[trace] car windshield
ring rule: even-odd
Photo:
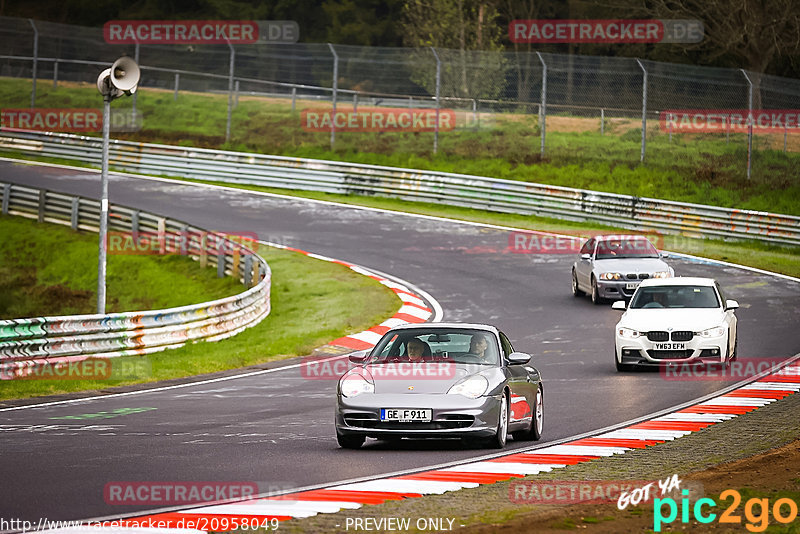
[[[445,362],[485,365],[498,365],[499,361],[498,344],[494,335],[485,331],[469,329],[430,329],[421,328],[404,330],[384,336],[372,351],[367,363],[374,365],[403,361],[422,362]]]
[[[630,309],[657,308],[717,308],[721,305],[713,287],[703,286],[675,285],[677,286],[664,286],[640,287],[633,297],[630,305]]]
[[[596,259],[600,260],[605,259],[632,258],[659,258],[658,253],[654,246],[647,239],[641,238],[622,238],[599,241],[597,245],[596,255]]]

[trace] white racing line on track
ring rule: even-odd
[[[423,471],[411,470],[296,489],[282,495],[258,496],[245,501],[208,503],[191,508],[183,507],[140,512],[120,521],[123,531],[145,528],[176,528],[187,532],[197,527],[199,519],[231,522],[251,518],[287,520],[350,509],[391,500],[441,493],[551,470],[669,441],[754,410],[800,391],[800,366],[792,364],[800,358],[800,353],[784,361],[780,370],[771,369],[713,393],[649,415],[601,429],[553,442],[430,467]],[[503,230],[520,231],[516,228],[416,214],[230,187],[124,173],[113,173],[127,177],[273,197],[359,209]],[[679,253],[672,254],[691,260],[737,268],[796,282],[800,279],[751,267]],[[284,367],[198,382],[106,396],[120,396],[233,379],[299,367],[302,363]],[[431,313],[436,321],[442,318],[442,310],[431,296],[414,287],[434,308]],[[376,340],[374,329],[371,334],[347,336],[362,346]],[[19,163],[54,166],[92,172],[98,171],[81,167],[34,163],[24,160],[0,158]],[[7,409],[0,411],[84,401],[88,398]],[[304,252],[311,257],[351,265],[340,261]],[[522,230],[543,235],[569,237],[560,234]],[[372,274],[392,280],[390,276],[372,270]],[[350,266],[358,272],[363,268]],[[400,282],[412,289],[411,284]]]

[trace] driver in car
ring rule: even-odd
[[[489,345],[487,340],[484,335],[476,334],[472,336],[470,343],[469,353],[477,356],[482,359],[486,359],[489,357],[486,353]]]
[[[430,348],[426,343],[416,338],[412,338],[407,343],[407,357],[409,362],[422,362],[427,360],[426,356],[430,356]]]

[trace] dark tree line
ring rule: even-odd
[[[111,19],[228,19],[295,20],[301,28],[301,41],[374,46],[437,46],[466,50],[534,50],[565,53],[637,57],[663,61],[738,68],[796,78],[800,77],[800,0],[421,0],[135,0],[128,2],[115,0],[0,0],[0,15],[32,18],[70,24],[100,26]],[[552,18],[593,19],[637,18],[698,19],[704,22],[706,33],[704,41],[695,45],[653,44],[601,45],[597,44],[533,45],[510,43],[507,30],[509,21],[516,19],[547,19]]]

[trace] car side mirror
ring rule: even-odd
[[[585,254],[581,254],[581,260],[587,261],[591,259],[591,255],[589,254],[583,253]]]
[[[663,251],[659,253],[659,256],[662,258],[669,258],[670,256],[671,255],[667,252],[663,252]]]
[[[623,300],[620,300],[613,302],[611,308],[615,310],[624,311],[626,310],[626,302]]]
[[[737,300],[726,300],[726,310],[734,310],[739,308],[739,304]]]
[[[519,365],[528,363],[531,359],[531,355],[526,353],[520,352],[513,352],[508,356],[508,360],[509,364],[514,365]]]
[[[350,362],[358,364],[362,364],[368,355],[369,351],[363,350],[362,351],[358,351],[351,353],[348,357]]]

